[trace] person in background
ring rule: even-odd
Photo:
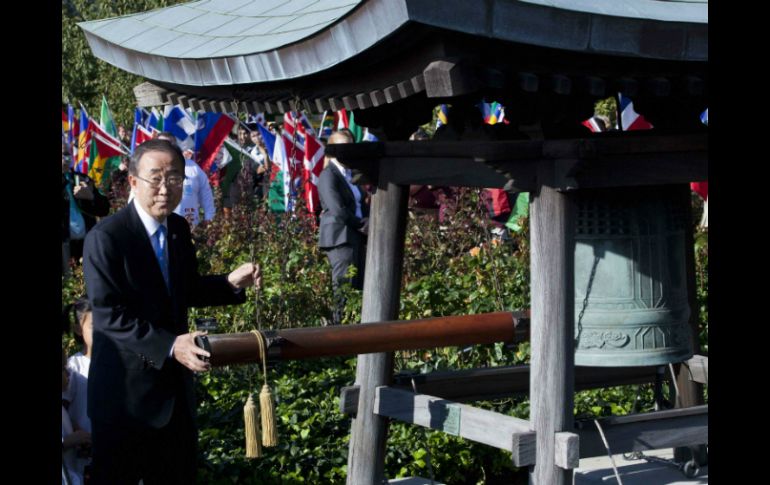
[[[253,174],[253,193],[257,200],[262,200],[266,192],[265,184],[268,178],[265,175],[268,171],[270,159],[260,133],[256,128],[249,134],[252,145],[249,151],[256,161],[255,166],[251,167]]]
[[[100,193],[97,189],[92,179],[85,174],[75,171],[68,148],[65,143],[62,143],[62,233],[63,255],[63,274],[67,273],[70,260],[79,261],[82,255],[83,247],[83,240],[87,232],[96,224],[97,218],[105,216],[109,213],[110,207],[109,199]]]
[[[92,474],[94,484],[135,484],[141,479],[146,484],[189,484],[195,482],[197,451],[193,373],[210,370],[209,353],[196,345],[195,338],[206,333],[189,329],[187,308],[244,303],[246,299],[244,288],[259,284],[259,267],[251,263],[244,263],[228,274],[201,276],[188,222],[173,211],[182,199],[185,161],[179,147],[165,140],[155,139],[139,145],[131,156],[128,180],[135,197],[127,206],[99,223],[86,237],[84,255],[84,278],[93,316],[93,346],[88,389],[88,414],[91,420],[93,457]]]
[[[368,228],[368,208],[365,202],[365,191],[360,187],[353,184],[351,171],[335,158],[327,157],[325,167],[321,173],[318,184],[319,197],[322,209],[319,228],[319,248],[326,253],[332,268],[332,277],[335,305],[332,316],[332,323],[336,325],[341,323],[345,300],[340,290],[341,285],[348,282],[356,289],[361,290],[363,286],[365,255],[365,241]],[[353,137],[348,131],[336,131],[329,137],[328,144],[345,143],[353,143]],[[347,277],[348,267],[352,265],[356,268],[356,274],[352,279]]]
[[[78,456],[82,449],[87,449],[91,442],[91,436],[89,432],[82,429],[77,428],[73,422],[63,400],[61,414],[62,418],[61,422],[62,436],[62,485],[83,485],[84,481],[84,474],[83,463]],[[65,348],[62,348],[62,393],[66,391],[69,385],[69,371],[67,367]]]
[[[91,422],[87,413],[87,394],[88,378],[92,346],[92,317],[91,308],[87,298],[80,298],[73,303],[67,306],[66,311],[68,317],[74,317],[74,324],[69,325],[77,342],[81,344],[81,351],[69,357],[67,361],[67,368],[69,372],[69,384],[66,390],[62,394],[62,400],[69,403],[67,409],[73,428],[83,430],[91,434]],[[80,462],[78,466],[87,482],[90,469],[90,448],[82,446],[78,457]]]
[[[205,173],[192,158],[193,152],[187,149],[183,154],[185,159],[185,166],[182,199],[179,205],[174,209],[175,213],[186,218],[194,229],[200,222],[200,213],[202,208],[204,213],[203,220],[204,224],[210,221],[215,217],[216,211],[212,190],[208,178]],[[176,145],[176,138],[170,132],[160,132],[158,139],[165,140]]]
[[[117,132],[118,137],[121,143],[126,146],[130,146],[131,139],[131,135],[129,133],[126,129],[124,125],[118,125]]]

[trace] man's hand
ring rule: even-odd
[[[256,281],[257,288],[261,288],[261,269],[258,264],[248,263],[244,263],[228,275],[227,278],[230,284],[236,289],[249,287],[254,285]]]
[[[200,336],[207,335],[206,331],[197,331],[177,336],[173,345],[173,358],[189,369],[195,372],[202,372],[210,370],[210,364],[200,359],[199,356],[210,357],[210,353],[197,346],[194,341],[195,337]]]
[[[63,438],[62,445],[65,448],[71,448],[76,446],[89,445],[91,444],[91,434],[84,430],[78,429]]]
[[[358,229],[362,234],[367,235],[368,235],[369,222],[369,218],[368,217],[362,219],[362,224],[360,228]]]
[[[91,186],[90,187],[86,181],[81,182],[73,188],[73,194],[75,198],[83,200],[93,200],[94,198],[93,190]]]

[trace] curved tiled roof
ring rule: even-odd
[[[324,71],[370,49],[410,23],[519,43],[575,51],[669,60],[704,61],[708,59],[707,0],[596,0],[581,2],[562,0],[495,0],[487,2],[458,0],[202,0],[128,16],[80,23],[94,54],[103,60],[124,70],[158,82],[190,86],[224,86],[296,79]]]

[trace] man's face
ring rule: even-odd
[[[166,183],[170,176],[183,177],[184,173],[179,164],[175,164],[170,153],[159,151],[150,151],[141,156],[138,166],[138,178],[130,174],[128,179],[136,200],[147,213],[161,223],[177,206],[181,200],[183,191],[182,186],[173,186]],[[153,188],[149,183],[141,179],[152,180],[156,178],[162,178],[164,182],[157,188]]]
[[[249,138],[248,133],[245,129],[239,129],[238,134],[238,141],[240,145],[242,145],[246,144]]]
[[[260,134],[259,132],[255,130],[250,133],[250,139],[253,144],[258,145],[260,144],[261,140]]]

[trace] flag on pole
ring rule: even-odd
[[[481,110],[483,119],[486,124],[493,125],[499,123],[509,124],[509,121],[505,120],[505,107],[498,102],[494,101],[490,103],[483,101],[477,105]]]
[[[320,125],[319,130],[319,138],[324,140],[328,139],[334,130],[334,124],[335,120],[334,117],[334,113],[329,111],[325,111],[322,116]]]
[[[140,125],[135,126],[134,148],[149,140],[153,138],[153,134],[150,130]]]
[[[520,231],[524,228],[519,224],[520,218],[528,216],[529,202],[529,192],[521,192],[516,195],[516,200],[511,215],[506,223],[506,227],[515,233]]]
[[[145,127],[149,129],[152,132],[157,131],[159,132],[163,130],[163,125],[164,123],[163,116],[157,108],[153,107],[150,112],[150,114],[147,119]]]
[[[91,144],[89,156],[89,170],[88,174],[94,181],[97,186],[101,186],[103,181],[106,183],[109,179],[110,172],[120,164],[120,155],[127,154],[127,150],[123,149],[117,137],[107,132],[105,128],[96,123],[90,123],[88,128],[91,133]]]
[[[191,150],[195,147],[194,136],[196,132],[196,126],[193,120],[181,106],[177,105],[175,106],[166,106],[163,119],[163,130],[172,133],[176,139],[178,146],[183,150]]]
[[[224,140],[222,148],[222,159],[219,165],[218,170],[226,169],[220,179],[220,186],[223,194],[229,193],[230,187],[233,182],[242,169],[243,165],[243,161],[247,158],[252,160],[253,164],[256,165],[257,161],[251,154],[240,146],[235,142],[228,138]]]
[[[322,169],[323,171],[324,148],[323,144],[313,136],[308,134],[305,138],[303,181],[304,192],[306,201],[306,207],[310,213],[315,213],[321,210],[320,202],[317,185]]]
[[[113,137],[117,136],[117,130],[110,110],[105,96],[103,95],[101,107],[100,120],[100,124],[108,134],[113,136]]]
[[[196,163],[209,175],[213,175],[211,170],[214,159],[231,130],[237,121],[225,113],[218,113],[206,112],[198,116],[197,127],[195,134],[195,149]]]
[[[449,108],[447,104],[441,104],[438,111],[437,116],[436,129],[443,125],[446,125],[448,122],[448,118]]]
[[[73,161],[76,150],[75,146],[79,131],[76,118],[74,109],[72,105],[68,104],[68,126],[67,141],[70,147],[73,157]]]
[[[79,130],[78,139],[78,145],[76,162],[75,166],[75,170],[86,175],[89,170],[89,152],[91,144],[91,134],[89,128],[89,119],[85,108],[81,105]]]
[[[276,135],[269,130],[268,128],[258,123],[257,127],[259,131],[266,148],[266,152],[272,155],[274,151],[275,147],[276,139]]]
[[[253,114],[248,114],[246,120],[246,124],[256,124],[257,126],[261,125],[262,126],[266,126],[266,120],[263,112]]]
[[[621,129],[624,131],[641,130],[653,129],[653,125],[648,122],[645,118],[634,110],[633,102],[627,97],[618,92],[618,104],[619,108]]]
[[[708,126],[708,108],[700,115],[700,119],[703,124],[707,126]]]
[[[304,115],[293,111],[288,111],[284,116],[283,140],[285,145],[285,153],[288,166],[289,175],[288,182],[285,179],[284,184],[288,183],[289,189],[287,210],[293,211],[295,202],[302,187],[303,175],[303,163],[305,156],[305,141],[309,123]]]
[[[595,133],[607,131],[606,123],[604,119],[598,116],[594,116],[584,121],[581,124],[589,129],[590,131]]]
[[[355,123],[354,115],[353,111],[349,112],[343,108],[336,113],[337,121],[337,131],[344,128],[349,130],[353,134],[354,140],[357,143],[363,140],[363,129]]]
[[[290,189],[290,173],[285,144],[280,140],[276,140],[272,154],[272,164],[268,197],[269,209],[275,212],[287,212],[291,210]]]
[[[135,148],[138,144],[142,144],[137,142],[137,132],[140,127],[144,127],[149,114],[144,108],[138,107],[135,110],[135,116],[131,139],[129,148],[132,155]],[[145,132],[147,131],[145,128]]]
[[[66,134],[69,133],[70,129],[70,125],[69,116],[67,112],[66,112],[64,108],[62,108],[62,132],[65,136],[66,138]]]

